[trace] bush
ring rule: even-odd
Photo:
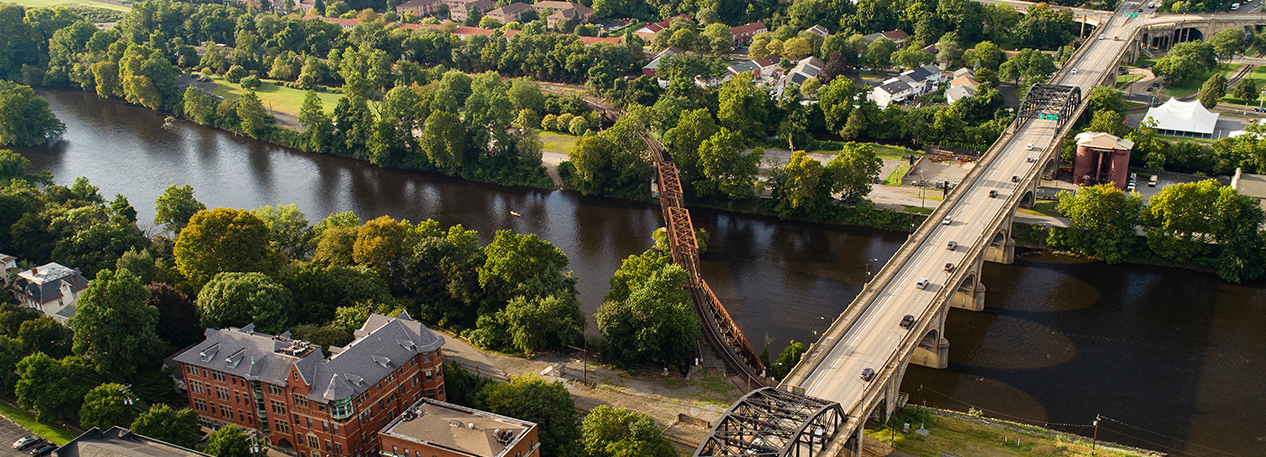
[[[253,76],[248,76],[241,79],[240,82],[241,87],[248,90],[253,90],[258,88],[262,83],[257,76],[251,75]]]
[[[248,76],[248,72],[240,65],[233,65],[224,75],[228,82],[237,84],[241,82],[244,77]]]

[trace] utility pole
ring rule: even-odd
[[[1097,436],[1099,427],[1099,423],[1101,416],[1097,414],[1093,424],[1095,428],[1094,433],[1092,440],[1092,450],[1091,454],[1094,455],[1097,444]]]
[[[570,349],[582,351],[583,357],[583,381],[587,387],[588,386],[587,375],[587,353],[588,355],[587,346],[587,337],[584,344],[584,348],[579,348],[569,345],[564,345]]]

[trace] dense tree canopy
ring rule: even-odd
[[[136,372],[162,354],[162,343],[155,330],[159,320],[159,310],[148,303],[151,296],[138,277],[126,270],[112,271],[103,269],[90,284],[78,301],[76,314],[71,323],[74,333],[74,352],[90,359],[101,373],[130,380]]]
[[[294,302],[290,291],[270,278],[260,273],[247,273],[226,272],[218,274],[201,289],[196,302],[201,313],[203,325],[213,328],[222,328],[230,326],[239,327],[254,323],[259,331],[267,333],[279,333],[288,327],[294,310]]]
[[[270,247],[270,232],[262,220],[248,211],[224,208],[198,212],[191,218],[188,227],[181,231],[175,242],[174,253],[177,266],[180,272],[194,284],[200,286],[221,272],[274,272],[278,267],[282,257]]]
[[[46,100],[35,95],[31,88],[8,81],[0,80],[0,146],[16,145],[21,146],[34,146],[59,137],[65,130],[65,125],[57,119],[50,109]],[[1,17],[5,11],[0,11]]]

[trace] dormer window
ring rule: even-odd
[[[390,368],[391,362],[389,358],[377,355],[373,355],[372,358],[378,364],[385,368]]]

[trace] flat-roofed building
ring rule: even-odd
[[[61,457],[211,457],[210,455],[134,433],[122,427],[115,426],[103,432],[95,426],[54,451],[53,455]]]
[[[540,457],[537,425],[534,423],[431,399],[422,399],[407,409],[404,413],[378,432],[380,455],[387,457]]]

